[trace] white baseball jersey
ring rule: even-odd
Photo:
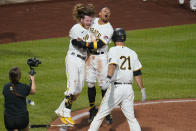
[[[86,42],[91,42],[90,35],[90,31],[86,29],[80,24],[78,23],[79,24],[75,24],[71,29],[69,34],[70,38],[70,41],[68,53],[70,52],[74,52],[82,56],[87,56],[87,52],[86,49],[81,48],[81,49],[78,48],[73,46],[71,42],[71,40],[80,38],[81,39]]]
[[[102,40],[106,45],[105,45],[101,48],[93,51],[100,53],[101,54],[94,54],[90,53],[90,55],[86,63],[86,81],[89,83],[95,83],[97,79],[99,86],[102,86],[103,81],[107,74],[107,66],[104,65],[107,65],[107,59],[108,45],[111,41],[111,38],[113,33],[113,29],[110,23],[109,22],[105,24],[99,24],[99,18],[95,18],[90,28],[91,33],[98,39]],[[90,87],[89,84],[88,87]]]
[[[87,50],[82,48],[80,50],[79,48],[72,45],[71,40],[73,39],[77,39],[79,38],[83,40],[83,41],[90,42],[90,36],[89,38],[90,31],[82,27],[82,25],[78,24],[76,24],[71,28],[70,33],[70,40],[69,49],[67,53],[67,55],[65,59],[66,68],[67,82],[67,90],[63,93],[66,95],[71,95],[69,94],[75,95],[79,94],[81,92],[84,85],[85,77],[85,59],[87,56]],[[65,98],[61,103],[59,107],[55,112],[58,115],[64,117],[70,117],[71,115],[71,110],[67,108],[65,108]]]
[[[111,43],[112,33],[113,35],[113,29],[111,24],[109,23],[111,22],[109,22],[105,24],[101,24],[97,21],[99,21],[99,18],[95,18],[92,23],[91,27],[90,28],[91,33],[93,33],[95,35],[96,39],[101,39],[106,45],[103,47],[99,49],[97,49],[97,52],[107,52],[108,50],[108,45],[106,44]]]
[[[115,64],[117,65],[117,69],[116,67],[114,74],[112,78],[112,81],[124,83],[132,83],[133,81],[133,71],[134,71],[138,70],[142,68],[142,66],[139,60],[138,59],[137,55],[134,51],[127,47],[123,46],[117,46],[110,48],[108,55],[109,60],[109,64]]]
[[[131,131],[141,131],[140,125],[139,124],[136,118],[135,118],[133,105],[134,101],[134,92],[132,88],[133,75],[133,71],[140,69],[142,67],[140,61],[139,61],[136,53],[132,50],[124,46],[116,46],[111,48],[110,49],[108,55],[109,60],[109,64],[116,64],[116,67],[115,72],[112,78],[113,81],[110,87],[108,88],[106,93],[103,99],[98,112],[94,119],[93,120],[88,131],[98,131],[99,127],[100,127],[102,122],[107,115],[117,106],[120,105],[121,109],[128,121],[129,126]]]

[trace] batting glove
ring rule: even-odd
[[[107,90],[111,84],[111,78],[108,78],[108,76],[104,82],[103,80],[102,90]]]
[[[146,100],[146,93],[145,88],[142,88],[141,90],[142,98],[142,102],[145,102]]]

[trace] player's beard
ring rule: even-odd
[[[109,21],[110,16],[108,15],[104,15],[104,17],[102,19],[103,22],[106,23]]]

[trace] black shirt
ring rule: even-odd
[[[27,112],[26,97],[27,96],[28,96],[31,90],[31,87],[29,85],[21,83],[15,83],[14,85],[15,91],[16,93],[21,95],[22,96],[18,96],[13,93],[10,89],[11,85],[12,84],[8,83],[6,84],[5,84],[3,89],[4,101],[5,99],[4,104],[4,109],[5,109],[4,113],[7,115],[19,116],[25,114]]]

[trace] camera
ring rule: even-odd
[[[41,64],[41,61],[34,57],[35,58],[29,58],[27,61],[28,66],[29,64],[30,70],[29,74],[33,76],[33,75],[37,73],[35,72],[33,67],[38,67],[39,64]]]
[[[41,64],[41,61],[36,58],[30,58],[27,60],[27,64],[31,67],[38,67],[39,64]]]

